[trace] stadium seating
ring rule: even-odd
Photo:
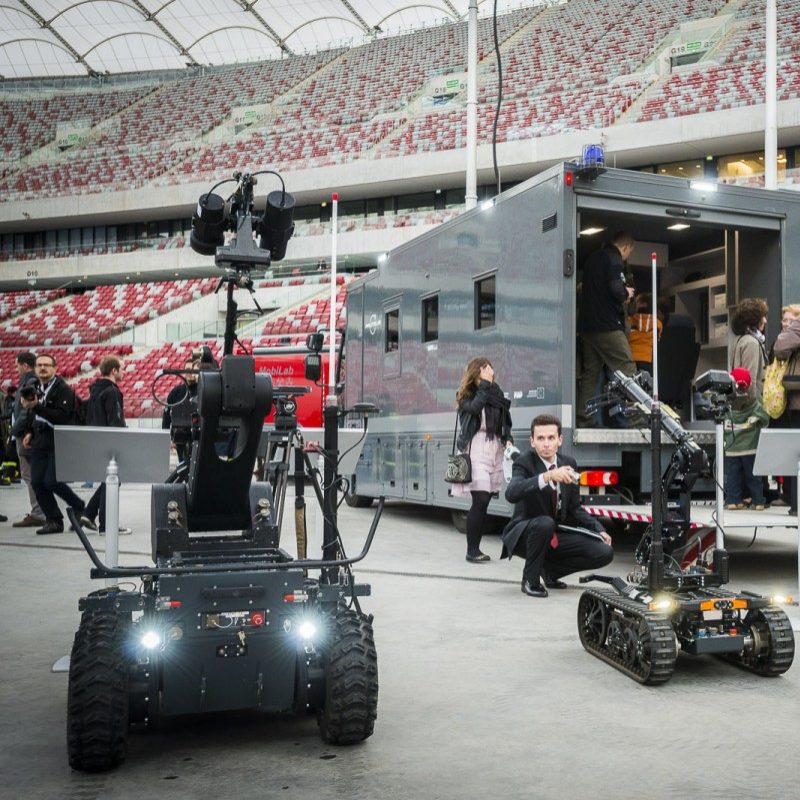
[[[31,197],[207,180],[233,168],[304,167],[459,148],[465,145],[464,98],[427,98],[424,88],[433,77],[465,71],[466,23],[459,21],[394,37],[380,37],[357,47],[215,70],[133,90],[98,93],[87,103],[84,96],[0,103],[9,132],[4,163],[0,164],[0,201]],[[497,127],[498,141],[548,136],[566,130],[608,127],[624,116],[629,123],[761,103],[764,47],[763,3],[758,0],[647,0],[617,0],[609,4],[588,0],[572,0],[518,9],[498,17],[498,36],[503,54],[504,99]],[[683,22],[719,15],[734,19],[708,59],[651,85],[640,70],[672,41]],[[53,142],[56,121],[77,121],[83,115],[93,127],[90,141],[67,152],[57,161],[13,171],[10,164],[28,148]],[[497,82],[491,19],[479,20],[479,143],[491,141]],[[800,96],[794,48],[800,26],[800,0],[778,2],[780,100]],[[270,104],[266,118],[238,132],[232,124],[231,112],[236,106]],[[227,124],[216,143],[206,142],[206,133]]]
[[[33,291],[25,291],[5,292],[0,295],[0,322],[50,302],[65,294],[64,290],[35,290]]]
[[[213,290],[216,284],[215,279],[190,279],[190,280],[127,284],[101,286],[78,295],[69,295],[59,302],[51,303],[0,326],[0,347],[33,347],[100,342],[129,328],[187,303]]]

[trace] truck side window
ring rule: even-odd
[[[393,352],[399,350],[399,320],[400,314],[399,309],[393,309],[385,313],[385,352]]]
[[[478,330],[495,326],[496,320],[496,276],[493,275],[476,281],[475,285],[474,300],[475,304],[474,317],[474,328]]]
[[[438,295],[436,295],[422,299],[422,339],[423,343],[438,340],[438,323],[439,319],[438,306]]]

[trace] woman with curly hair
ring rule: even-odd
[[[471,497],[472,501],[467,517],[467,547],[466,560],[473,563],[487,562],[491,558],[479,550],[491,495],[505,485],[503,469],[503,454],[505,444],[512,441],[510,434],[511,430],[510,403],[494,380],[496,375],[490,362],[486,357],[476,357],[469,361],[463,374],[456,396],[460,428],[457,440],[458,451],[469,453],[472,467],[472,481],[467,484],[453,484],[451,492],[453,497]]]
[[[734,309],[731,320],[731,329],[737,338],[733,349],[731,371],[744,370],[749,372],[751,381],[745,395],[736,402],[742,407],[760,406],[763,393],[764,373],[768,362],[764,334],[768,309],[766,301],[759,298],[744,298]],[[749,454],[736,456],[730,459],[726,456],[726,470],[733,461],[741,465],[741,470],[736,470],[736,474],[726,478],[726,498],[729,509],[750,507],[756,510],[762,510],[767,507],[766,498],[767,482],[754,476],[753,471],[755,453],[754,449]],[[753,446],[757,446],[757,434]]]
[[[739,303],[733,312],[731,326],[733,333],[738,337],[734,345],[731,369],[747,369],[751,377],[751,384],[748,394],[752,399],[761,399],[763,391],[764,372],[768,362],[766,352],[764,331],[766,326],[768,307],[765,300],[758,298],[746,298]]]

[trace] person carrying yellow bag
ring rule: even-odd
[[[800,350],[800,305],[788,306],[786,310],[794,310],[798,312],[794,319],[789,322],[788,326],[783,327],[774,344],[774,352],[775,358],[785,361],[788,365],[783,374],[782,384],[785,391],[785,403],[788,420],[788,427],[794,429],[800,429],[800,358],[798,354]],[[790,502],[790,514],[797,514],[797,477],[788,477]]]

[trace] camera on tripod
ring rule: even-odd
[[[731,374],[724,370],[709,370],[697,378],[694,385],[694,390],[702,395],[702,402],[698,403],[695,410],[698,419],[712,419],[716,422],[720,422],[729,415],[731,408],[731,403],[736,394],[736,384]]]
[[[29,402],[38,399],[42,399],[43,393],[39,387],[29,385],[20,389],[19,392],[21,398]]]

